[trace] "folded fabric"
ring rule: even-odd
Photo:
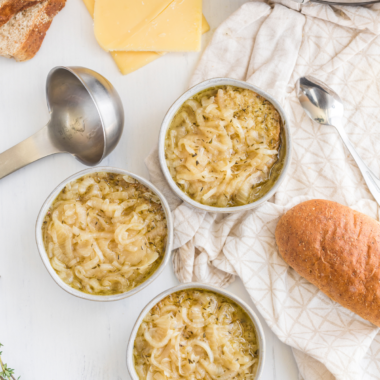
[[[375,173],[380,174],[380,136],[378,129],[380,118],[380,4],[366,7],[331,6],[311,3],[300,5],[288,0],[279,0],[271,6],[261,2],[248,2],[226,20],[216,31],[210,44],[205,51],[191,80],[192,85],[212,77],[229,77],[245,80],[269,92],[282,103],[290,119],[293,142],[293,160],[286,179],[273,199],[258,209],[250,212],[224,215],[211,214],[196,210],[179,201],[168,187],[158,165],[157,152],[153,152],[146,161],[152,180],[167,196],[173,211],[175,227],[175,251],[173,261],[175,273],[181,282],[199,281],[221,286],[229,285],[238,274],[258,309],[278,338],[292,347],[300,372],[300,379],[311,380],[337,379],[341,380],[380,379],[380,337],[375,326],[332,301],[316,288],[298,275],[279,256],[274,238],[274,230],[280,216],[295,204],[310,198],[324,198],[348,205],[379,220],[379,210],[367,188],[361,174],[333,128],[320,126],[310,121],[300,106],[293,86],[298,77],[311,74],[326,82],[339,93],[345,104],[345,129],[360,154]]]

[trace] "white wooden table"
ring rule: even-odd
[[[85,167],[69,155],[56,155],[37,162],[1,180],[0,189],[0,342],[4,344],[4,359],[25,380],[114,380],[129,379],[126,364],[126,345],[134,322],[141,310],[151,298],[178,283],[170,263],[157,281],[134,297],[110,304],[84,301],[67,294],[53,282],[40,260],[34,237],[35,221],[42,203],[54,187],[68,176]],[[45,79],[50,69],[58,65],[80,65],[96,70],[112,82],[122,98],[126,116],[124,133],[117,148],[102,164],[127,169],[137,174],[148,177],[144,159],[156,144],[161,121],[172,102],[187,88],[187,84],[200,55],[196,53],[168,54],[140,70],[124,77],[118,71],[110,56],[97,45],[92,30],[92,22],[81,0],[68,0],[66,7],[55,20],[38,55],[31,61],[22,64],[0,57],[0,151],[7,149],[35,132],[49,120],[45,98]],[[267,343],[267,357],[263,380],[295,380],[298,376],[297,368],[290,348],[280,342],[262,319]],[[246,0],[204,0],[204,12],[212,30],[204,38],[203,47],[208,43],[214,29]],[[237,280],[229,289],[255,308],[241,282]]]

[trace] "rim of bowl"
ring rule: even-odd
[[[137,175],[126,170],[113,167],[103,166],[101,167],[90,168],[76,173],[64,180],[52,191],[43,204],[37,218],[35,229],[35,235],[37,247],[42,261],[49,274],[60,287],[68,293],[79,298],[92,301],[106,302],[117,301],[134,295],[149,285],[160,275],[170,259],[173,243],[173,222],[170,208],[163,194],[151,183],[147,180]],[[164,210],[167,222],[167,242],[164,256],[160,265],[152,275],[148,279],[138,286],[126,292],[112,295],[94,295],[83,292],[73,288],[64,282],[55,271],[51,264],[44,246],[42,234],[42,226],[43,220],[49,208],[64,187],[69,183],[87,174],[95,173],[96,172],[105,172],[126,175],[130,176],[153,191],[159,197]]]
[[[266,344],[264,332],[260,321],[256,313],[252,310],[250,306],[237,296],[234,294],[221,288],[210,285],[194,282],[191,283],[181,284],[166,290],[155,297],[146,305],[139,315],[130,334],[130,335],[127,347],[127,368],[132,380],[140,380],[135,370],[133,359],[133,353],[134,343],[138,329],[147,313],[161,300],[169,295],[182,290],[195,289],[201,289],[217,293],[230,299],[241,307],[247,313],[254,325],[259,344],[259,362],[256,374],[255,380],[259,380],[263,372],[265,361]]]
[[[214,213],[233,213],[257,208],[273,196],[283,181],[290,166],[292,148],[292,144],[288,119],[285,112],[280,104],[269,94],[263,90],[253,85],[246,82],[230,78],[213,78],[202,82],[194,86],[180,96],[171,106],[165,116],[161,125],[159,137],[159,160],[161,168],[167,182],[174,193],[185,202],[195,208]],[[165,156],[165,140],[167,131],[169,128],[172,120],[176,113],[186,100],[200,92],[209,88],[224,85],[229,85],[254,91],[272,103],[276,109],[280,114],[286,142],[285,149],[285,156],[283,168],[277,180],[266,194],[256,201],[243,206],[229,207],[217,207],[205,205],[195,201],[183,192],[177,185],[172,178],[166,163]]]

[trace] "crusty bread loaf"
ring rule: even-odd
[[[18,13],[0,28],[0,55],[10,58],[14,58],[18,61],[24,61],[33,58],[38,51],[52,22],[53,17],[64,7],[66,0],[47,0],[36,4]]]
[[[380,223],[369,217],[337,203],[324,200],[312,200],[300,204],[291,209],[280,219],[275,232],[276,241],[281,255],[288,264],[297,272],[317,287],[333,300],[371,322],[380,327]]]
[[[35,5],[40,2],[45,1],[43,0],[0,0],[0,27],[9,21],[15,14],[32,6]]]

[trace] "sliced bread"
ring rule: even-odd
[[[34,5],[35,5],[40,2],[45,1],[43,0],[0,0],[0,27],[6,23],[17,13]]]
[[[66,0],[46,0],[21,11],[14,16],[5,24],[0,29],[0,55],[9,58],[13,58],[17,61],[25,61],[32,58],[38,51],[52,22],[53,17],[65,6]]]

